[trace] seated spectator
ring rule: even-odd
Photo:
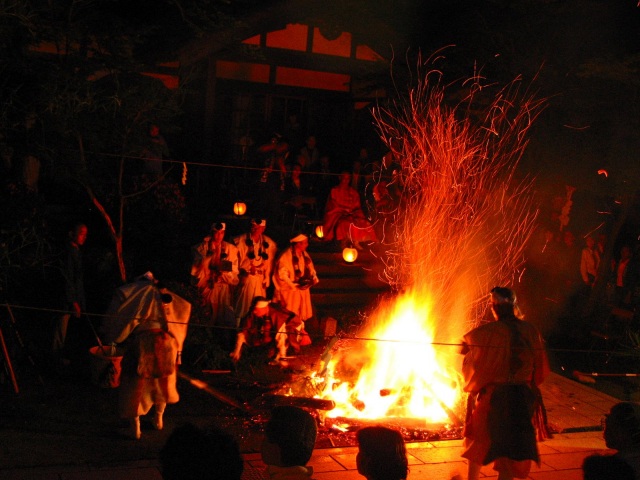
[[[316,168],[312,169],[311,174],[313,179],[312,186],[312,192],[317,201],[317,212],[324,212],[326,202],[331,190],[336,184],[336,176],[333,172],[329,155],[325,155],[320,156],[319,163]]]
[[[284,200],[285,208],[291,219],[294,214],[299,214],[306,215],[310,217],[314,216],[316,205],[316,198],[312,195],[311,186],[307,180],[307,176],[302,172],[302,166],[298,163],[294,163],[291,170],[291,175],[285,181]]]
[[[326,204],[323,227],[325,241],[338,240],[344,248],[350,241],[358,249],[362,249],[361,242],[378,240],[371,224],[365,216],[361,207],[360,194],[350,185],[351,177],[350,172],[342,172],[338,186],[332,188]]]
[[[218,480],[241,480],[244,464],[237,442],[230,434],[216,427],[212,427],[205,430],[188,423],[173,430],[160,452],[160,461],[163,480],[204,480],[214,478]]]
[[[309,480],[313,474],[313,468],[306,466],[311,457],[314,448],[317,435],[317,428],[316,421],[310,413],[300,408],[291,406],[277,406],[271,411],[271,416],[265,427],[265,438],[262,445],[261,453],[263,462],[267,465],[267,472],[270,480]]]
[[[356,434],[359,449],[356,459],[358,472],[368,480],[406,480],[409,470],[405,443],[401,434],[395,430],[380,426],[373,426],[360,429]]]
[[[634,470],[636,479],[640,479],[640,404],[633,402],[620,402],[613,406],[608,414],[604,417],[604,430],[603,435],[607,447],[618,451],[615,456],[620,458],[627,462]],[[608,478],[618,478],[613,475]]]
[[[299,161],[304,171],[312,170],[316,168],[319,161],[320,155],[319,151],[316,145],[317,143],[316,137],[313,135],[309,135],[305,141],[305,145],[300,149],[299,154]]]
[[[298,333],[296,329],[301,323],[296,314],[283,308],[279,304],[269,302],[266,298],[258,296],[254,298],[252,310],[242,319],[241,329],[237,336],[236,347],[230,355],[235,362],[240,360],[243,346],[266,349],[268,357],[273,359],[273,363],[277,363],[281,358],[286,356],[288,347],[292,346],[295,350],[300,350],[296,338]]]
[[[605,455],[593,454],[584,459],[582,467],[584,480],[608,480],[612,479],[621,480],[635,480],[636,478],[632,467],[626,462],[620,458],[613,455]]]
[[[638,282],[639,272],[637,261],[634,257],[633,252],[630,246],[624,245],[620,251],[620,257],[617,263],[613,264],[613,270],[615,290],[614,302],[618,306],[631,309],[634,305],[634,293],[637,282]]]

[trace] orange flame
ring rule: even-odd
[[[364,333],[377,340],[371,341],[362,336],[358,341],[357,352],[350,348],[330,365],[331,398],[336,402],[337,408],[327,413],[329,417],[368,418],[403,417],[428,419],[429,422],[447,423],[451,420],[443,405],[453,405],[459,400],[458,375],[455,370],[444,367],[432,345],[434,337],[433,322],[429,321],[431,306],[413,294],[406,294],[393,300],[381,304],[374,315],[368,319],[370,327]],[[341,369],[349,370],[362,363],[357,380],[353,385],[347,382],[334,379],[343,376]]]

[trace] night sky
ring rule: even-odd
[[[463,76],[475,62],[490,81],[507,82],[521,74],[524,83],[530,82],[539,97],[547,99],[547,106],[530,131],[530,144],[522,160],[521,172],[537,176],[537,190],[546,195],[564,194],[564,185],[576,186],[574,214],[577,228],[585,231],[602,221],[596,211],[604,208],[601,199],[605,197],[618,198],[637,192],[640,186],[639,137],[640,101],[640,9],[635,1],[549,0],[545,1],[458,1],[433,3],[408,23],[409,43],[429,52],[450,45],[443,53],[449,59],[447,72]],[[597,173],[604,169],[609,176]]]

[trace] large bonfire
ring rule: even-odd
[[[394,293],[381,301],[367,318],[361,330],[340,340],[326,369],[317,379],[322,397],[335,400],[336,408],[327,413],[327,417],[379,419],[416,418],[426,425],[459,423],[461,409],[460,360],[457,345],[462,334],[486,314],[486,294],[494,285],[514,285],[523,266],[523,250],[534,226],[531,180],[517,178],[516,168],[526,146],[528,129],[543,107],[517,79],[502,89],[483,85],[477,76],[465,84],[468,95],[454,106],[447,106],[440,73],[430,70],[404,100],[376,111],[376,120],[381,135],[391,150],[397,164],[395,174],[383,164],[378,181],[396,193],[393,209],[377,219],[384,234],[386,278]]]

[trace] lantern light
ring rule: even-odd
[[[348,247],[344,248],[342,253],[343,257],[344,260],[348,263],[352,263],[356,260],[358,255],[358,251],[355,248],[351,247]]]
[[[240,216],[244,215],[247,209],[246,204],[242,202],[235,202],[233,208],[234,214]]]
[[[317,225],[315,229],[315,233],[317,237],[321,239],[324,237],[323,226],[324,225]]]

